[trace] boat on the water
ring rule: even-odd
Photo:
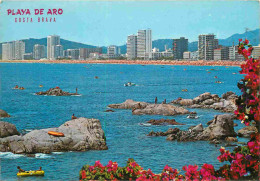
[[[192,112],[186,117],[189,119],[195,119],[200,118],[198,117],[196,112]]]
[[[129,83],[124,84],[125,87],[132,86],[136,86],[136,84],[131,82],[127,82]]]
[[[17,176],[23,177],[30,176],[44,176],[44,171],[42,170],[37,170],[35,171],[31,171],[19,172],[18,171]]]

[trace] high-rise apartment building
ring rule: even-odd
[[[144,59],[145,55],[145,53],[153,52],[152,51],[152,30],[150,29],[146,29],[148,30],[138,30],[137,37],[137,57],[143,59]]]
[[[22,60],[23,56],[23,55],[25,52],[25,42],[21,41],[13,41],[11,42],[3,43],[2,46],[2,59],[5,60]]]
[[[199,55],[199,59],[204,60],[213,60],[214,58],[214,49],[218,48],[218,40],[216,39],[214,34],[209,34],[207,35],[199,35],[198,47]]]
[[[23,59],[23,55],[25,52],[25,42],[21,41],[15,41],[15,59],[18,60],[22,60]]]
[[[107,52],[108,58],[115,58],[120,56],[120,48],[119,47],[114,45],[111,45],[107,47]]]
[[[2,46],[2,59],[5,60],[11,60],[15,59],[15,43],[13,42],[6,42],[8,43],[3,43]]]
[[[66,49],[68,50],[64,50],[64,57],[74,60],[78,60],[79,59],[79,55],[80,51],[79,49]]]
[[[35,60],[39,60],[46,57],[45,52],[45,46],[44,45],[36,44],[35,44],[33,48],[33,57]]]
[[[137,35],[129,35],[127,38],[127,59],[130,60],[137,58]]]
[[[55,35],[51,35],[47,37],[47,58],[50,59],[55,59],[54,55],[56,54],[52,51],[55,49],[54,46],[59,45],[60,45],[60,36]]]
[[[173,39],[173,53],[174,59],[183,59],[183,53],[187,51],[188,51],[188,39],[185,39],[185,37],[180,37],[180,39]]]
[[[63,58],[63,46],[61,45],[54,45],[56,46],[52,46],[51,52],[52,54],[51,55],[51,59]]]
[[[229,58],[229,47],[220,47],[222,48],[214,49],[214,60],[228,60]]]
[[[240,55],[238,52],[238,46],[234,46],[234,45],[230,47],[229,48],[229,60],[234,60],[243,61],[244,59],[243,55]]]

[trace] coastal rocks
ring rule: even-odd
[[[157,120],[151,119],[153,120],[150,120],[146,123],[149,123],[153,125],[184,125],[186,124],[179,123],[174,120],[176,119],[161,119]]]
[[[216,143],[220,140],[224,140],[228,137],[232,137],[236,136],[236,134],[233,127],[233,116],[228,114],[223,114],[225,115],[216,115],[213,121],[208,127],[204,128],[203,128],[202,124],[199,124],[194,127],[192,127],[187,131],[180,130],[176,131],[173,133],[160,132],[154,133],[156,132],[151,132],[147,135],[152,136],[167,136],[167,140],[171,141],[175,140],[180,141],[197,141],[199,140],[212,141],[212,143]],[[229,141],[232,138],[228,138]]]
[[[149,104],[145,102],[139,102],[129,99],[124,102],[120,104],[112,104],[108,105],[108,107],[116,109],[139,109],[144,108]]]
[[[114,110],[108,109],[106,110],[104,111],[106,112],[116,112]]]
[[[165,132],[156,132],[152,131],[146,136],[166,136],[171,134],[175,134],[179,132],[181,130],[178,128],[170,128]]]
[[[159,115],[170,116],[182,114],[188,114],[189,112],[188,110],[181,107],[174,106],[169,104],[150,104],[145,107],[146,108],[134,109],[132,112],[132,114],[137,115],[141,115],[145,114],[150,115]]]
[[[256,127],[254,126],[248,126],[243,128],[239,130],[238,131],[238,135],[239,137],[243,137],[250,138],[250,135],[253,133],[257,133],[258,131]]]
[[[0,118],[3,117],[10,117],[10,115],[5,111],[1,109],[0,110]]]
[[[0,121],[0,138],[2,138],[14,135],[19,135],[19,133],[16,128],[15,125],[12,124],[7,122]]]
[[[41,95],[56,96],[67,96],[76,95],[80,95],[77,93],[72,93],[66,92],[61,89],[58,87],[54,88],[50,88],[49,90],[41,92],[37,92],[36,95]]]
[[[11,136],[0,139],[0,151],[6,151],[15,153],[19,154],[24,153],[28,154],[41,153],[46,153],[68,151],[76,151],[99,150],[103,150],[107,149],[105,139],[104,132],[101,127],[100,121],[97,119],[77,118],[66,122],[58,128],[51,128],[38,130],[34,130],[30,132],[23,136]],[[52,131],[61,132],[64,134],[64,137],[57,137],[48,134],[48,131]]]
[[[186,106],[192,108],[206,108],[211,109],[220,110],[224,112],[233,112],[237,109],[236,108],[235,102],[238,97],[234,92],[230,92],[224,93],[220,98],[218,95],[209,93],[210,92],[206,92],[192,99],[185,99],[179,98],[175,100],[172,101],[173,104],[177,104],[182,106]]]
[[[235,137],[228,137],[224,139],[226,140],[224,141],[231,142],[238,142],[237,138]]]

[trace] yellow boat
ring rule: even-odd
[[[17,176],[25,177],[23,176],[44,176],[44,171],[42,170],[40,171],[31,171],[19,172],[18,171]]]

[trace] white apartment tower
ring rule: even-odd
[[[143,59],[145,57],[145,53],[149,53],[152,52],[152,30],[150,29],[146,29],[148,30],[138,30],[137,37],[137,57]]]
[[[216,39],[214,34],[209,34],[207,35],[199,35],[198,48],[199,55],[199,59],[204,60],[214,60],[214,49],[217,49],[218,47],[218,40]]]
[[[50,59],[55,59],[54,55],[56,54],[52,51],[55,49],[54,46],[59,45],[60,45],[60,36],[54,35],[49,35],[51,36],[47,36],[47,58]]]
[[[137,35],[129,35],[127,38],[127,58],[128,60],[132,60],[136,58],[137,56]]]
[[[44,45],[36,44],[35,44],[33,48],[33,57],[35,60],[39,60],[43,58],[45,58],[45,46]]]
[[[11,42],[3,43],[2,46],[2,59],[5,60],[22,60],[23,56],[23,55],[25,52],[25,43],[22,41],[13,41]]]
[[[21,41],[15,41],[15,59],[18,60],[22,60],[23,58],[23,54],[25,54],[25,42]]]
[[[54,45],[56,46],[52,46],[51,53],[51,59],[53,59],[62,58],[63,56],[63,46],[61,45]]]

